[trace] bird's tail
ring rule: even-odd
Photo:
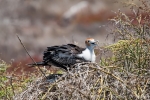
[[[38,66],[46,66],[47,64],[43,62],[35,62],[37,63],[26,64],[31,67]]]

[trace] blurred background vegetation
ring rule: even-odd
[[[84,40],[89,37],[92,37],[100,41],[100,45],[106,44],[108,43],[112,43],[112,37],[106,40],[107,33],[109,33],[109,30],[107,26],[105,27],[103,26],[108,24],[108,19],[115,16],[115,12],[119,10],[123,11],[129,15],[130,13],[129,8],[125,7],[127,5],[120,3],[116,0],[88,0],[84,1],[80,0],[61,0],[63,1],[57,0],[19,0],[0,0],[0,48],[0,58],[5,61],[10,63],[12,61],[16,61],[22,59],[24,59],[28,57],[24,51],[17,38],[15,34],[18,34],[31,55],[34,56],[38,56],[41,60],[43,50],[48,46],[64,44],[69,43],[76,41],[80,46],[84,46]],[[139,5],[142,3],[137,0],[128,0],[128,2],[125,0],[120,1],[125,2],[130,4],[134,3]]]

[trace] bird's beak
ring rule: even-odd
[[[97,45],[98,43],[98,41],[94,41],[93,43],[92,41],[92,44]]]

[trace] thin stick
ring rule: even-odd
[[[28,55],[36,65],[37,65],[37,64],[33,58],[31,57],[26,48],[22,42],[19,36],[18,35],[17,33],[16,35],[20,42],[23,47]],[[40,68],[41,67],[37,66],[38,68],[45,78],[47,78],[45,74]]]
[[[10,83],[13,93],[14,97],[15,95],[14,88],[12,82],[12,77],[10,77]]]

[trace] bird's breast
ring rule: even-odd
[[[81,54],[78,54],[78,58],[79,57],[83,58],[88,61],[95,62],[95,56],[96,58],[94,51],[92,53],[90,50],[86,49],[84,51],[83,50]]]

